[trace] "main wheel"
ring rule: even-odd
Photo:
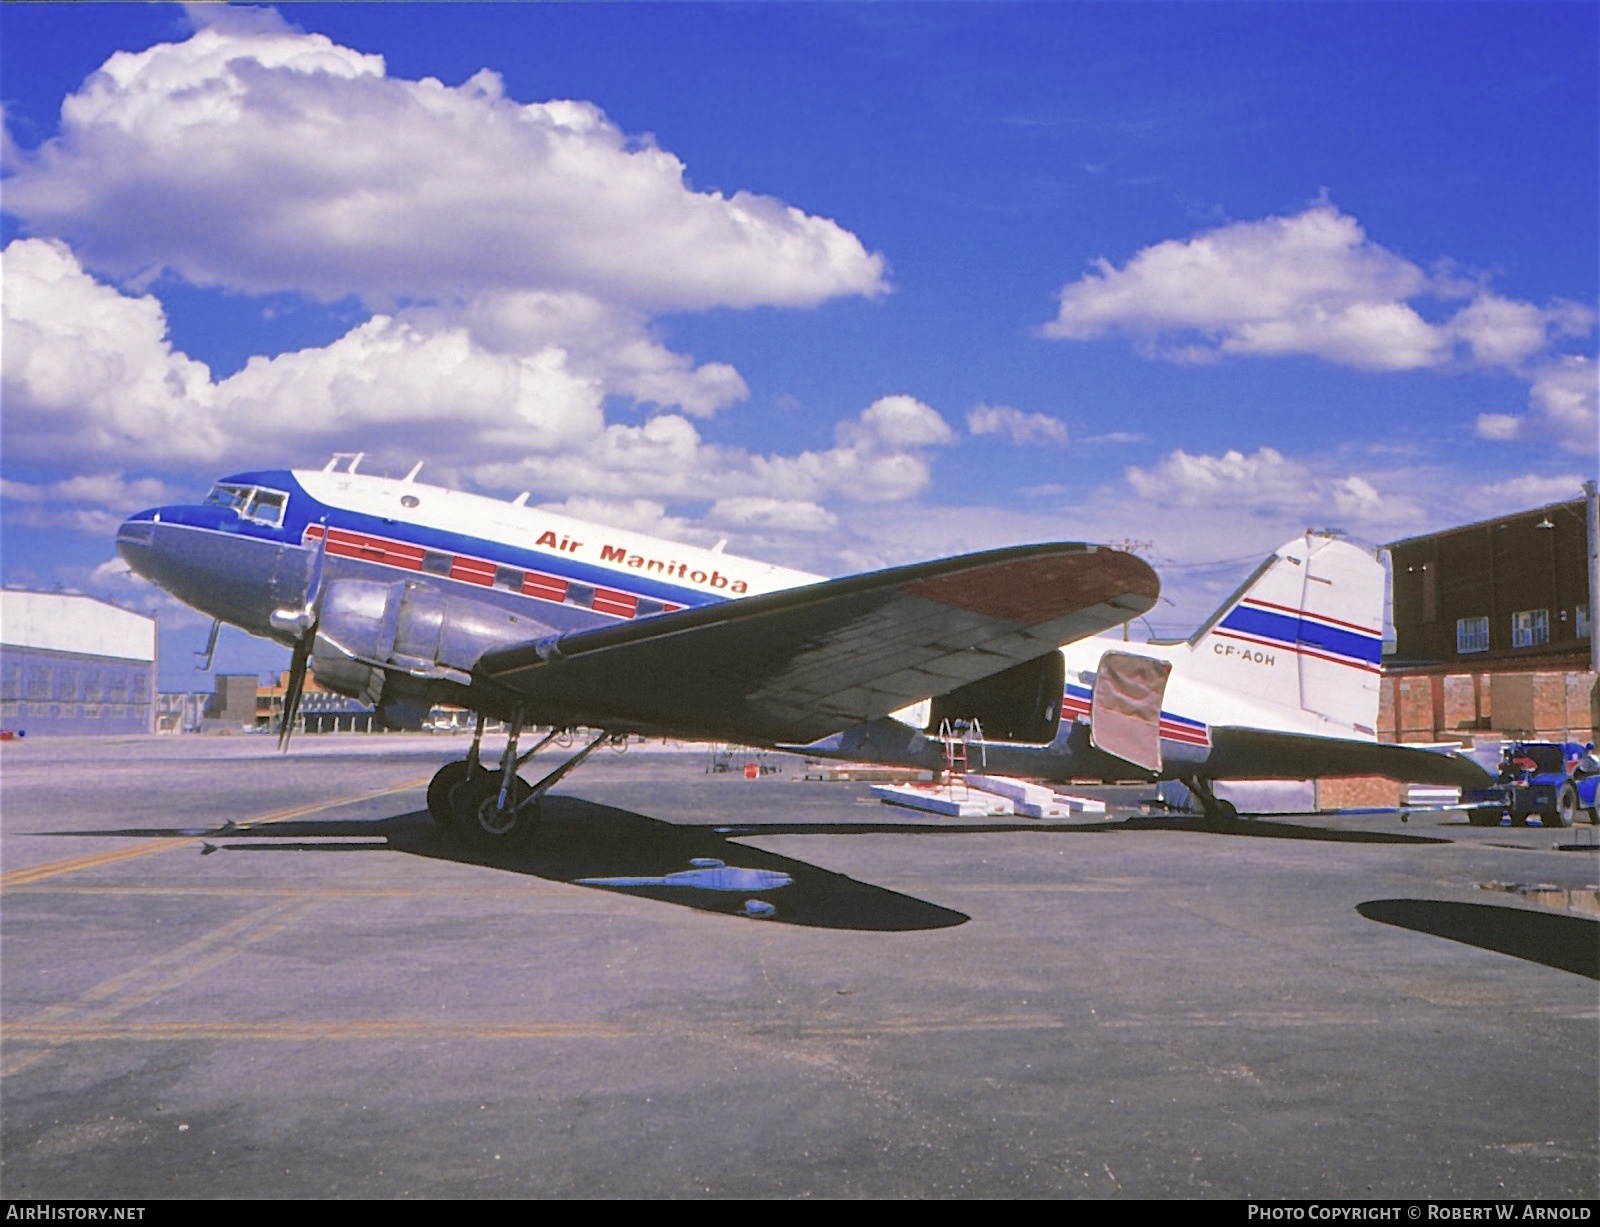
[[[1569,780],[1561,786],[1558,794],[1557,805],[1554,814],[1545,816],[1546,825],[1568,827],[1575,823],[1581,810],[1576,786]]]
[[[452,804],[453,823],[458,834],[471,846],[488,849],[508,847],[530,832],[537,821],[537,804],[521,810],[517,807],[531,794],[532,788],[519,777],[514,777],[513,786],[508,792],[504,809],[500,808],[501,772],[487,771],[464,782],[455,791]]]
[[[1475,806],[1467,811],[1468,820],[1471,825],[1482,827],[1499,827],[1504,812],[1499,806]]]
[[[469,778],[469,763],[464,759],[445,764],[435,775],[427,788],[427,809],[438,825],[449,827],[453,819],[452,800],[455,790]],[[480,765],[477,770],[480,775],[485,769]]]

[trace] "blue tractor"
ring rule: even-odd
[[[1473,826],[1499,826],[1507,816],[1512,826],[1525,826],[1530,817],[1537,817],[1545,827],[1565,827],[1585,817],[1592,824],[1600,823],[1600,760],[1595,755],[1593,743],[1513,742],[1504,750],[1496,784],[1464,793],[1462,803]]]

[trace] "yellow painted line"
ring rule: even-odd
[[[113,1023],[27,1022],[3,1026],[6,1043],[41,1043],[55,1045],[86,1042],[265,1041],[376,1040],[454,1040],[625,1039],[639,1034],[632,1028],[598,1021],[559,1021],[491,1023],[469,1021],[369,1020],[310,1020],[243,1022],[159,1022]]]
[[[209,836],[214,837],[219,833],[209,831],[207,835],[164,838],[142,842],[137,846],[50,862],[0,874],[0,891],[55,877],[154,854],[195,843]],[[384,789],[300,806],[270,813],[235,824],[234,831],[242,833],[253,827],[287,820],[416,788],[427,783],[432,776],[426,776]]]

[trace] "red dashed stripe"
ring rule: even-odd
[[[455,555],[450,570],[450,578],[484,586],[492,586],[496,570],[495,564],[461,555]]]
[[[637,597],[631,594],[604,588],[596,588],[592,606],[596,611],[624,618],[633,618],[637,610]]]
[[[522,592],[527,595],[557,603],[564,603],[567,591],[567,580],[533,572],[529,572],[525,574]]]
[[[418,572],[423,570],[424,548],[409,543],[336,528],[327,529],[326,553]],[[451,556],[450,579],[486,587],[493,587],[498,564],[487,560],[457,554]],[[524,571],[521,594],[558,604],[565,603],[568,591],[568,579],[534,571]],[[619,590],[596,587],[592,604],[595,611],[623,619],[632,619],[638,615],[640,596]],[[325,530],[319,523],[306,526],[303,541],[321,539]],[[662,602],[662,612],[673,612],[687,608],[683,603]]]

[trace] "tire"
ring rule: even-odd
[[[1499,806],[1476,806],[1467,811],[1468,820],[1471,825],[1479,827],[1499,827],[1504,812]]]
[[[455,789],[467,780],[469,773],[467,760],[463,759],[448,763],[435,774],[427,789],[427,807],[431,817],[441,826],[449,827],[453,820],[451,801]],[[480,766],[478,770],[481,774],[484,769]]]
[[[520,810],[514,808],[531,794],[532,788],[519,777],[515,777],[506,813],[499,810],[499,799],[502,777],[499,772],[486,771],[460,785],[454,792],[452,803],[452,821],[457,834],[470,846],[486,850],[502,849],[513,846],[532,831],[538,820],[538,805]]]
[[[1581,809],[1576,786],[1569,781],[1561,786],[1558,796],[1556,809],[1553,815],[1546,815],[1544,819],[1547,826],[1570,827],[1576,822]]]

